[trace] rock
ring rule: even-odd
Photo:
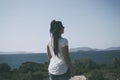
[[[71,80],[87,80],[87,78],[83,75],[77,75],[79,76],[75,76],[70,79]]]

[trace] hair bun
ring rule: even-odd
[[[51,21],[54,22],[56,22],[56,20]]]

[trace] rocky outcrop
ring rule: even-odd
[[[70,79],[71,80],[87,80],[87,78],[83,75],[77,75],[79,76],[75,76]]]

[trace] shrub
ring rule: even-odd
[[[103,73],[99,70],[92,70],[91,72],[87,73],[86,78],[87,76],[88,80],[104,80],[104,78]]]

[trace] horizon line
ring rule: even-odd
[[[40,53],[47,53],[43,51],[43,52],[38,51],[40,52],[36,51],[37,52],[28,51],[6,51],[8,50],[4,51],[0,50],[0,54],[3,53],[7,53],[11,54],[9,53],[13,54],[24,53],[28,54],[26,53],[35,53],[33,54],[37,53],[35,54]],[[120,46],[116,47],[110,47],[102,49],[98,48],[85,47],[81,47],[69,48],[69,52],[71,49],[83,48],[87,48],[95,50],[104,50],[112,48],[120,48]],[[84,49],[83,51],[85,51]]]

